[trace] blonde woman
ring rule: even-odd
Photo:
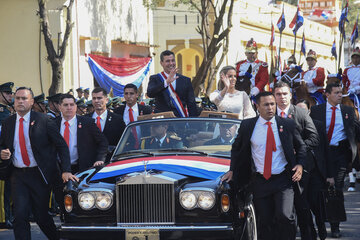
[[[219,82],[220,90],[216,90],[210,94],[210,100],[217,105],[218,111],[225,111],[239,114],[239,119],[244,119],[251,118],[257,116],[251,104],[250,99],[246,92],[242,91],[235,90],[236,78],[236,69],[232,66],[226,66],[221,69],[220,74],[221,82]]]

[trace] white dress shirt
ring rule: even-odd
[[[68,121],[69,125],[70,134],[69,135],[69,147],[70,157],[71,163],[72,165],[77,164],[78,158],[77,139],[77,121],[76,114],[72,119]],[[63,118],[62,118],[60,130],[60,134],[63,136],[64,136],[65,124],[66,120]]]
[[[128,125],[130,123],[129,112],[130,107],[126,104],[123,116],[123,119],[126,125]],[[133,111],[134,122],[135,121],[137,121],[137,117],[139,116],[139,110],[138,105],[136,102],[135,105],[131,107]]]
[[[31,144],[29,136],[29,128],[30,124],[34,124],[36,124],[35,120],[31,123],[30,122],[30,114],[31,110],[22,118],[24,118],[23,125],[25,144],[30,162],[30,165],[28,166],[25,165],[22,158],[20,145],[19,138],[19,127],[21,115],[17,114],[15,129],[14,140],[13,144],[14,150],[13,165],[18,168],[32,167],[36,167],[37,165],[32,151]]]
[[[166,133],[161,139],[157,139],[156,137],[156,141],[159,141],[160,145],[160,147],[161,147],[166,137]]]
[[[340,104],[339,104],[335,107],[337,108],[335,111],[335,123],[333,132],[331,140],[329,144],[329,145],[334,146],[338,146],[339,142],[347,138],[346,135],[344,127],[342,115],[340,107]],[[330,126],[332,113],[333,110],[331,109],[332,105],[327,102],[326,105],[326,131],[328,132]]]
[[[105,110],[100,116],[101,131],[103,131],[105,127],[107,117],[108,111],[109,110]],[[95,111],[92,116],[93,119],[95,119],[95,123],[96,125],[98,115]]]
[[[252,157],[254,161],[256,168],[257,172],[263,174],[264,170],[265,155],[266,149],[267,134],[268,126],[266,123],[267,121],[261,117],[259,117],[256,123],[251,139],[250,138],[251,143],[251,147]],[[270,121],[274,136],[276,145],[276,151],[272,153],[272,159],[271,174],[279,174],[283,172],[287,163],[281,143],[279,136],[278,127],[274,116]]]
[[[281,116],[281,112],[284,112],[284,118],[287,118],[288,117],[289,107],[290,109],[290,104],[289,104],[286,109],[282,110],[277,106],[277,112],[278,116],[282,117]]]
[[[173,86],[174,90],[176,90],[176,79],[170,84]],[[165,88],[169,86],[168,85],[166,81],[164,81],[164,86]],[[164,73],[167,78],[169,77],[169,73],[168,75],[165,71]],[[178,75],[175,75],[175,79],[176,77]]]

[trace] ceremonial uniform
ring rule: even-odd
[[[243,60],[236,63],[236,67],[237,75],[239,76],[243,74],[241,73],[247,72],[248,69],[251,64],[252,68],[252,74],[251,72],[252,78],[250,79],[251,83],[251,88],[256,87],[261,91],[259,92],[263,91],[263,90],[265,86],[268,82],[269,77],[268,70],[268,64],[265,62],[261,61],[257,59],[253,62],[251,62],[247,60]]]
[[[251,65],[251,74],[250,78],[251,84],[251,90],[250,95],[256,96],[258,93],[263,91],[266,84],[268,84],[269,78],[268,69],[268,63],[256,59],[257,51],[257,46],[256,42],[251,38],[247,43],[245,50],[245,54],[247,55],[247,59],[240,61],[236,64],[236,68],[237,76],[241,77],[245,75]],[[248,61],[252,59],[254,61]]]
[[[168,134],[163,137],[164,138],[158,139],[155,137],[146,138],[145,141],[145,149],[181,149],[183,148],[183,144],[180,137]]]
[[[351,56],[352,61],[352,65],[346,68],[345,69],[342,76],[344,78],[342,79],[344,86],[345,86],[349,93],[359,95],[360,93],[360,65],[358,60],[357,60],[360,56],[360,52],[359,48],[356,48],[353,52]]]

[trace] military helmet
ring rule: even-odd
[[[5,83],[0,85],[0,92],[5,92],[12,93],[12,89],[14,85],[14,83],[12,82],[7,82]]]
[[[317,60],[317,56],[316,52],[311,49],[310,49],[307,55],[306,60],[309,58],[313,58],[311,59]]]
[[[360,56],[360,48],[358,47],[356,47],[353,51],[351,55],[352,58],[354,55]]]
[[[246,45],[245,52],[248,53],[257,53],[257,44],[253,39],[252,37],[247,43]]]

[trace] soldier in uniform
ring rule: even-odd
[[[91,89],[87,88],[85,89],[84,90],[84,95],[85,101],[88,101],[89,99],[89,93],[90,95],[89,90]]]
[[[250,95],[255,96],[259,93],[263,91],[265,86],[269,82],[268,63],[264,62],[257,59],[257,46],[256,42],[251,38],[246,45],[245,54],[248,59],[236,63],[236,70],[238,76],[244,76],[248,70],[250,65],[252,66],[252,72],[250,77],[251,83],[251,88]]]
[[[43,113],[47,113],[46,108],[45,100],[45,96],[43,93],[39,95],[34,97],[34,104],[32,109],[37,112]]]
[[[346,88],[348,92],[348,93],[353,94],[359,95],[360,93],[360,50],[358,46],[353,52],[351,56],[351,61],[352,65],[349,65],[351,66],[345,68],[342,78],[343,84]]]
[[[2,223],[5,228],[13,228],[12,222],[12,218],[10,200],[11,192],[10,183],[9,179],[4,181],[0,181],[0,223]],[[5,119],[11,115],[11,110],[9,105],[11,104],[12,100],[12,90],[14,83],[8,82],[0,85],[0,135],[1,133],[1,127],[2,123]],[[1,175],[0,178],[1,180]]]
[[[60,93],[58,93],[47,97],[48,101],[48,105],[47,114],[49,117],[53,119],[60,115],[59,104],[60,98],[62,94]]]
[[[302,72],[302,78],[305,82],[307,84],[308,90],[310,94],[313,98],[315,98],[319,105],[320,104],[325,103],[325,101],[323,97],[325,74],[324,68],[316,66],[317,60],[317,56],[316,52],[310,49],[307,55],[306,59],[309,69],[306,71]]]
[[[77,95],[76,101],[81,100],[79,99],[83,98],[83,94],[84,92],[83,87],[80,87],[76,89]]]
[[[168,125],[166,124],[160,123],[162,124],[154,124],[151,128],[151,130],[152,136],[145,139],[145,149],[182,149],[183,147],[183,143],[181,140],[181,138],[174,134],[172,134],[168,133]]]
[[[85,115],[87,112],[87,106],[85,102],[85,98],[82,98],[76,101],[77,109],[77,114],[83,116],[81,115]]]

